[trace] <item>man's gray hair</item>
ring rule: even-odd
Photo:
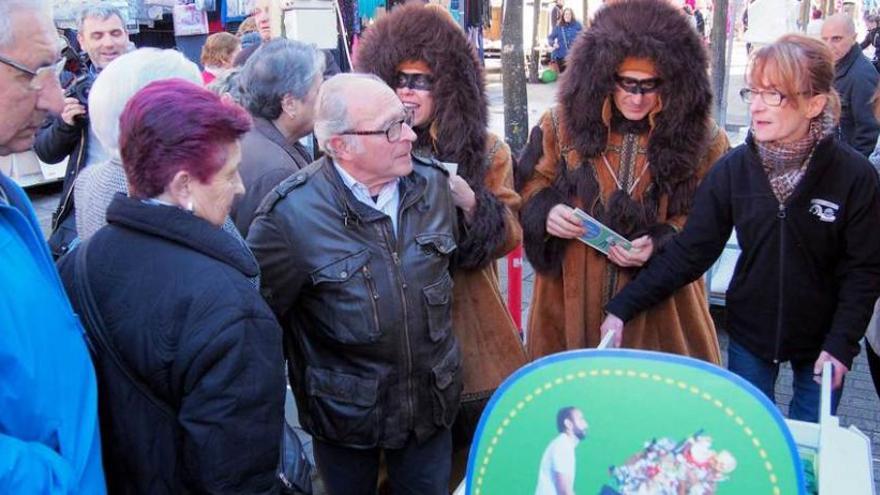
[[[241,67],[235,67],[216,77],[217,78],[206,86],[207,89],[221,96],[228,94],[237,104],[242,105],[242,91],[239,82]]]
[[[28,11],[44,15],[47,22],[52,22],[51,7],[49,3],[45,0],[0,0],[0,50],[6,49],[14,44],[13,14],[26,12]]]
[[[277,119],[281,115],[283,98],[289,94],[294,98],[301,101],[305,99],[317,79],[321,77],[324,67],[324,56],[312,46],[298,41],[280,38],[264,43],[249,57],[238,77],[242,103],[252,115],[271,120]]]
[[[857,33],[855,25],[853,18],[849,15],[843,12],[839,12],[830,16],[825,20],[825,24],[834,23],[839,23],[843,25],[847,34],[850,35],[854,35]]]
[[[332,136],[337,135],[350,129],[353,124],[349,119],[348,104],[348,95],[344,93],[351,89],[351,84],[358,81],[371,80],[385,85],[384,81],[375,75],[366,73],[340,73],[325,81],[320,89],[316,105],[316,114],[314,126],[314,133],[320,148],[329,155],[333,157],[334,151],[326,146],[327,142]]]
[[[84,21],[88,18],[97,18],[103,21],[113,16],[117,16],[122,22],[124,28],[126,24],[126,19],[121,10],[114,6],[101,2],[87,5],[80,10],[77,20],[77,31],[82,33]]]

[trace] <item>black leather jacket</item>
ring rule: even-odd
[[[414,171],[400,180],[400,200],[397,236],[388,216],[358,201],[344,183],[330,160],[324,157],[286,179],[266,197],[249,232],[248,241],[262,268],[263,293],[284,328],[290,381],[297,400],[302,423],[311,434],[324,441],[348,447],[401,448],[413,432],[420,441],[453,424],[458,408],[461,389],[460,351],[452,330],[451,309],[452,283],[450,272],[455,242],[456,215],[445,172],[437,164],[414,160]]]
[[[53,115],[47,118],[37,132],[34,145],[34,151],[41,160],[47,163],[58,163],[69,157],[64,179],[61,198],[52,218],[52,232],[48,241],[53,257],[58,258],[62,256],[68,251],[70,244],[77,236],[75,220],[75,209],[73,197],[74,183],[81,169],[86,166],[89,143],[88,121],[79,121],[73,126],[67,124],[58,116]]]

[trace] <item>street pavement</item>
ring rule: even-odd
[[[846,385],[840,407],[838,411],[842,426],[854,425],[871,438],[873,451],[880,449],[880,405],[870,377],[864,352],[855,361],[853,368],[847,376]],[[745,130],[748,123],[748,108],[740,99],[738,93],[744,84],[746,57],[744,43],[735,43],[727,90],[727,121],[725,127],[733,145],[740,144],[745,136]],[[499,135],[504,135],[503,103],[499,60],[490,58],[487,62],[487,90],[490,106],[490,128]],[[56,184],[34,188],[28,191],[34,204],[44,233],[48,233],[52,212],[58,201],[60,187]],[[529,113],[530,127],[534,125],[543,112],[555,103],[555,95],[558,83],[528,85]],[[781,412],[786,413],[791,397],[791,371],[789,365],[783,365],[777,387],[777,397]],[[528,262],[524,260],[522,291],[523,295],[522,322],[526,324],[534,279],[534,272]],[[724,331],[725,320],[723,308],[713,307],[713,314],[718,328],[724,362],[726,363],[727,336]],[[499,265],[502,278],[502,289],[507,294],[506,264],[503,260]],[[880,479],[877,460],[874,464],[874,480]],[[880,488],[876,480],[875,487]]]

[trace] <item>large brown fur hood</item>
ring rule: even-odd
[[[430,68],[435,82],[433,87],[435,132],[434,152],[439,160],[459,163],[459,174],[473,186],[482,182],[486,172],[486,132],[488,120],[488,107],[482,67],[472,47],[468,42],[464,33],[445,12],[417,4],[402,6],[380,19],[366,31],[360,44],[355,67],[357,71],[374,73],[390,85],[394,80],[397,68],[403,61],[416,60],[424,61]],[[428,129],[419,129],[420,140],[427,138]]]
[[[591,27],[583,32],[576,41],[568,58],[568,69],[561,78],[558,98],[563,114],[562,119],[575,148],[584,159],[597,157],[606,149],[608,130],[602,115],[604,98],[615,90],[615,72],[626,57],[650,58],[654,61],[663,84],[660,90],[662,109],[654,118],[654,124],[648,148],[648,157],[655,185],[664,193],[670,193],[677,183],[692,178],[708,143],[710,128],[706,125],[710,115],[712,94],[707,72],[708,63],[705,49],[697,33],[680,11],[666,2],[658,0],[623,0],[600,9],[596,14]]]
[[[434,82],[432,93],[434,104],[433,122],[430,129],[415,129],[418,136],[417,145],[430,146],[436,159],[459,164],[458,174],[467,181],[477,196],[477,210],[474,215],[474,223],[468,227],[468,236],[459,245],[459,264],[466,269],[485,266],[494,260],[492,254],[504,241],[504,206],[484,185],[490,164],[487,147],[488,101],[485,92],[484,75],[481,63],[463,31],[444,10],[416,4],[402,6],[380,19],[366,31],[360,43],[355,69],[359,72],[371,72],[392,86],[399,66],[404,61],[424,61],[432,71]]]

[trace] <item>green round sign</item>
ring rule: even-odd
[[[467,477],[467,493],[475,495],[556,493],[557,483],[568,484],[577,494],[764,494],[773,495],[804,494],[803,468],[793,439],[776,407],[754,387],[727,370],[691,358],[645,351],[619,350],[582,350],[557,354],[537,361],[519,370],[499,387],[482,416],[470,454]]]

